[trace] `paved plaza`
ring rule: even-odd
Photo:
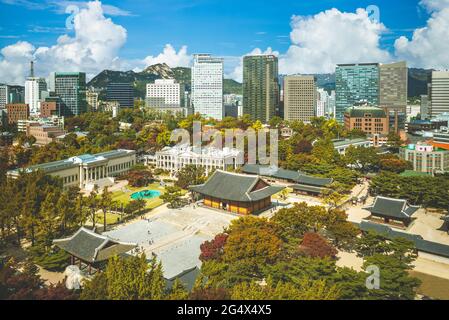
[[[155,214],[115,228],[105,234],[113,238],[121,241],[137,243],[141,251],[142,249],[149,258],[154,253],[162,263],[164,270],[164,275],[168,280],[185,271],[195,267],[200,267],[201,263],[199,259],[200,251],[200,245],[204,242],[212,239],[229,225],[232,220],[238,218],[237,216],[197,206],[189,206],[181,209],[161,209]]]

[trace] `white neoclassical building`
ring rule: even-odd
[[[100,188],[114,184],[114,178],[123,174],[130,170],[136,163],[136,152],[132,150],[122,150],[120,149],[92,155],[88,154],[73,157],[64,160],[36,165],[24,169],[25,172],[30,172],[40,170],[50,175],[58,177],[62,179],[64,187],[78,186],[81,190],[92,190],[96,184]],[[22,169],[18,169],[7,172],[10,177],[17,177]]]
[[[156,153],[156,167],[168,171],[173,175],[182,168],[188,165],[192,165],[204,167],[207,175],[214,169],[226,170],[235,169],[239,166],[238,158],[242,156],[241,151],[231,148],[226,147],[221,149],[210,147],[202,147],[198,153],[191,145],[179,145],[181,146],[167,147]]]

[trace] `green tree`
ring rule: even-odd
[[[111,207],[113,202],[112,199],[112,194],[108,189],[108,187],[105,187],[101,195],[98,205],[98,207],[102,210],[103,214],[103,230],[106,231],[107,229],[107,214],[109,211]]]
[[[180,280],[178,279],[176,279],[173,284],[169,294],[168,293],[167,299],[170,300],[188,300],[189,296],[189,294],[182,284]]]
[[[168,203],[171,208],[178,208],[183,206],[184,202],[182,198],[182,193],[180,188],[175,186],[173,187],[168,186],[170,187],[167,187],[165,193],[160,196],[160,200],[161,199],[166,203]]]
[[[232,299],[239,300],[337,300],[339,293],[336,286],[329,287],[324,280],[310,280],[303,277],[296,287],[290,283],[286,283],[278,282],[276,286],[270,279],[267,284],[263,284],[254,281],[250,283],[242,283],[235,286],[232,290]]]
[[[93,190],[90,193],[88,197],[87,202],[89,209],[92,222],[93,226],[94,229],[96,225],[96,215],[99,205],[98,192],[98,188],[96,185]]]
[[[186,189],[191,185],[196,185],[204,183],[206,178],[205,174],[205,170],[204,167],[192,165],[187,165],[180,170],[178,171],[177,176],[176,186],[182,189]]]
[[[365,270],[370,266],[377,266],[380,271],[380,288],[376,290],[368,290],[368,298],[378,300],[413,300],[416,295],[416,290],[421,283],[419,279],[410,276],[408,272],[410,270],[410,266],[392,255],[375,254],[375,255],[366,258],[363,267]]]

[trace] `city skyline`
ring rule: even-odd
[[[164,6],[160,1],[152,2],[152,6],[140,1],[125,1],[120,3],[120,9],[117,1],[89,2],[44,2],[1,0],[0,12],[19,13],[25,18],[32,17],[33,23],[17,25],[10,15],[2,16],[0,44],[0,82],[18,84],[26,77],[30,58],[36,60],[36,74],[47,78],[49,71],[84,71],[89,79],[104,69],[123,70],[141,70],[149,65],[164,62],[171,67],[191,65],[193,54],[205,52],[224,58],[225,77],[242,81],[242,57],[247,54],[272,53],[279,56],[280,74],[333,72],[337,63],[388,62],[405,59],[411,67],[444,69],[449,67],[449,59],[444,55],[431,55],[421,44],[430,43],[430,48],[444,52],[446,44],[437,37],[449,22],[447,10],[449,2],[428,0],[401,1],[397,9],[386,1],[347,1],[337,3],[333,1],[319,1],[300,3],[289,2],[282,6],[272,2],[264,3],[263,8],[259,8],[251,1],[239,5],[238,13],[230,8],[237,8],[237,4],[222,5],[216,2],[195,1],[186,6],[183,2],[173,0]],[[379,9],[379,22],[375,21],[377,15],[373,12],[367,12],[373,4]],[[345,48],[355,42],[359,44],[349,53]],[[171,19],[163,20],[169,13]],[[62,65],[71,70],[61,70]],[[234,20],[229,19],[232,14],[236,16]]]

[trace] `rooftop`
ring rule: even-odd
[[[348,113],[350,117],[357,118],[362,118],[366,117],[366,115],[370,114],[372,118],[386,118],[386,114],[384,110],[381,108],[373,106],[353,106],[355,107],[348,108],[345,113]]]
[[[410,219],[415,212],[421,208],[418,206],[413,206],[408,204],[407,200],[390,198],[386,197],[379,196],[375,198],[374,203],[370,206],[363,208],[375,215],[390,218],[406,219]]]
[[[313,177],[297,171],[287,170],[281,168],[250,164],[245,164],[242,169],[243,172],[249,174],[254,174],[262,176],[271,177],[296,182],[299,184],[319,187],[323,187],[332,183],[333,179],[329,178]]]
[[[107,260],[113,256],[123,254],[135,248],[138,244],[117,241],[105,236],[96,233],[88,229],[81,227],[75,234],[68,238],[53,240],[53,243],[63,250],[80,259],[87,262],[99,262]]]
[[[24,169],[15,169],[8,172],[11,173],[18,174],[19,171],[24,170],[26,172],[30,172],[38,170],[42,170],[47,173],[49,173],[78,166],[80,164],[85,164],[97,162],[105,161],[109,159],[120,157],[125,155],[135,153],[135,151],[131,150],[127,150],[120,149],[111,151],[97,154],[94,155],[86,154],[72,157],[68,159],[52,162],[35,165],[29,167]]]
[[[221,149],[210,147],[202,147],[198,150],[191,146],[187,144],[171,147],[166,147],[161,151],[156,154],[165,154],[172,155],[180,157],[205,157],[205,156],[218,158],[233,157],[237,157],[242,153],[238,149],[230,148],[225,147]]]
[[[369,143],[370,141],[366,139],[360,138],[356,138],[358,139],[343,139],[335,140],[333,141],[334,147],[339,147],[349,145],[358,144]]]
[[[251,176],[233,173],[217,170],[203,185],[191,186],[188,188],[192,191],[212,197],[232,201],[247,202],[258,201],[271,196],[279,192],[285,188],[283,187],[270,185],[257,176]]]

